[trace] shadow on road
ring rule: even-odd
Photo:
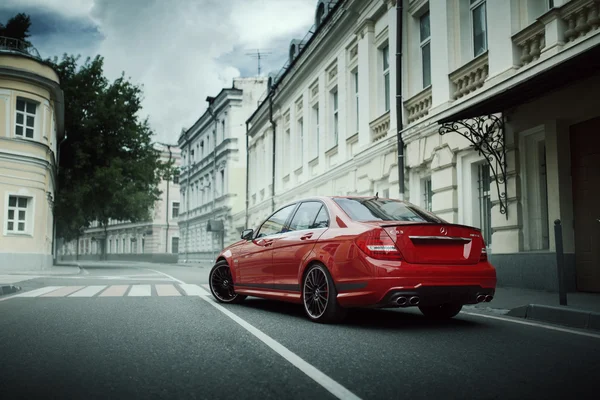
[[[428,318],[417,312],[397,309],[350,309],[346,318],[338,325],[367,329],[383,330],[408,329],[414,330],[429,329],[482,329],[486,327],[486,323],[480,323],[476,321],[463,319],[460,314],[452,319],[443,321],[433,320]],[[237,307],[263,311],[274,314],[278,314],[311,323],[305,313],[302,305],[264,299],[248,298],[245,302]]]

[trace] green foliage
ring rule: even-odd
[[[6,25],[0,24],[0,36],[7,37],[24,41],[28,46],[32,45],[26,40],[29,36],[29,29],[31,25],[30,18],[27,14],[20,13],[15,16],[9,19]]]
[[[56,201],[57,235],[69,240],[74,238],[95,219],[105,226],[110,219],[136,222],[149,220],[151,210],[161,193],[158,188],[162,176],[169,172],[171,165],[161,162],[159,151],[153,147],[151,130],[147,120],[139,120],[138,113],[141,109],[141,90],[122,76],[111,83],[103,76],[103,58],[98,56],[93,59],[88,58],[82,65],[78,66],[79,57],[64,55],[62,59],[49,60],[59,75],[65,98],[65,130],[67,137],[60,150],[59,189]]]

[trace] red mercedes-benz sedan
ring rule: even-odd
[[[251,229],[242,232],[242,240],[222,251],[210,273],[209,280],[211,291],[216,300],[223,303],[239,303],[249,296],[266,298],[302,304],[308,317],[315,322],[337,322],[345,316],[348,309],[361,307],[392,308],[418,306],[424,315],[436,318],[452,318],[459,313],[463,305],[492,300],[496,285],[496,270],[488,261],[485,244],[480,229],[448,223],[433,214],[407,202],[375,197],[314,197],[288,204],[275,212],[255,231]]]

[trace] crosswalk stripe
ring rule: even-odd
[[[68,296],[69,297],[92,297],[105,288],[106,288],[106,285],[91,285],[93,286],[88,286]]]
[[[151,285],[132,285],[131,289],[128,295],[128,296],[137,297],[146,297],[151,296]]]
[[[172,285],[171,284],[167,284],[159,285],[157,283],[156,288],[158,296],[181,296],[180,292]]]
[[[100,297],[119,297],[123,296],[129,287],[129,285],[113,285],[109,287],[98,296]]]
[[[19,294],[14,297],[37,297],[46,293],[48,293],[56,290],[62,288],[62,286],[48,286]]]
[[[64,297],[70,294],[83,288],[85,287],[83,286],[66,286],[51,292],[42,295],[39,297]]]
[[[180,284],[180,287],[185,291],[188,296],[208,296],[211,294],[198,285],[192,284]]]

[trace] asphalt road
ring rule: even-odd
[[[207,280],[208,269],[158,266],[151,270],[139,268],[85,268],[85,274],[71,277],[40,278],[22,283],[24,293],[49,291],[52,286],[107,287],[132,284],[140,289],[140,296],[88,297],[0,297],[0,399],[64,398],[73,399],[117,398],[138,399],[332,399],[339,398],[390,399],[474,398],[483,399],[571,399],[598,398],[598,372],[600,368],[600,338],[461,313],[453,320],[443,323],[428,321],[416,311],[367,310],[353,312],[342,325],[319,325],[307,321],[300,306],[250,298],[242,305],[217,305],[209,295],[187,295],[193,286],[201,289]]]

